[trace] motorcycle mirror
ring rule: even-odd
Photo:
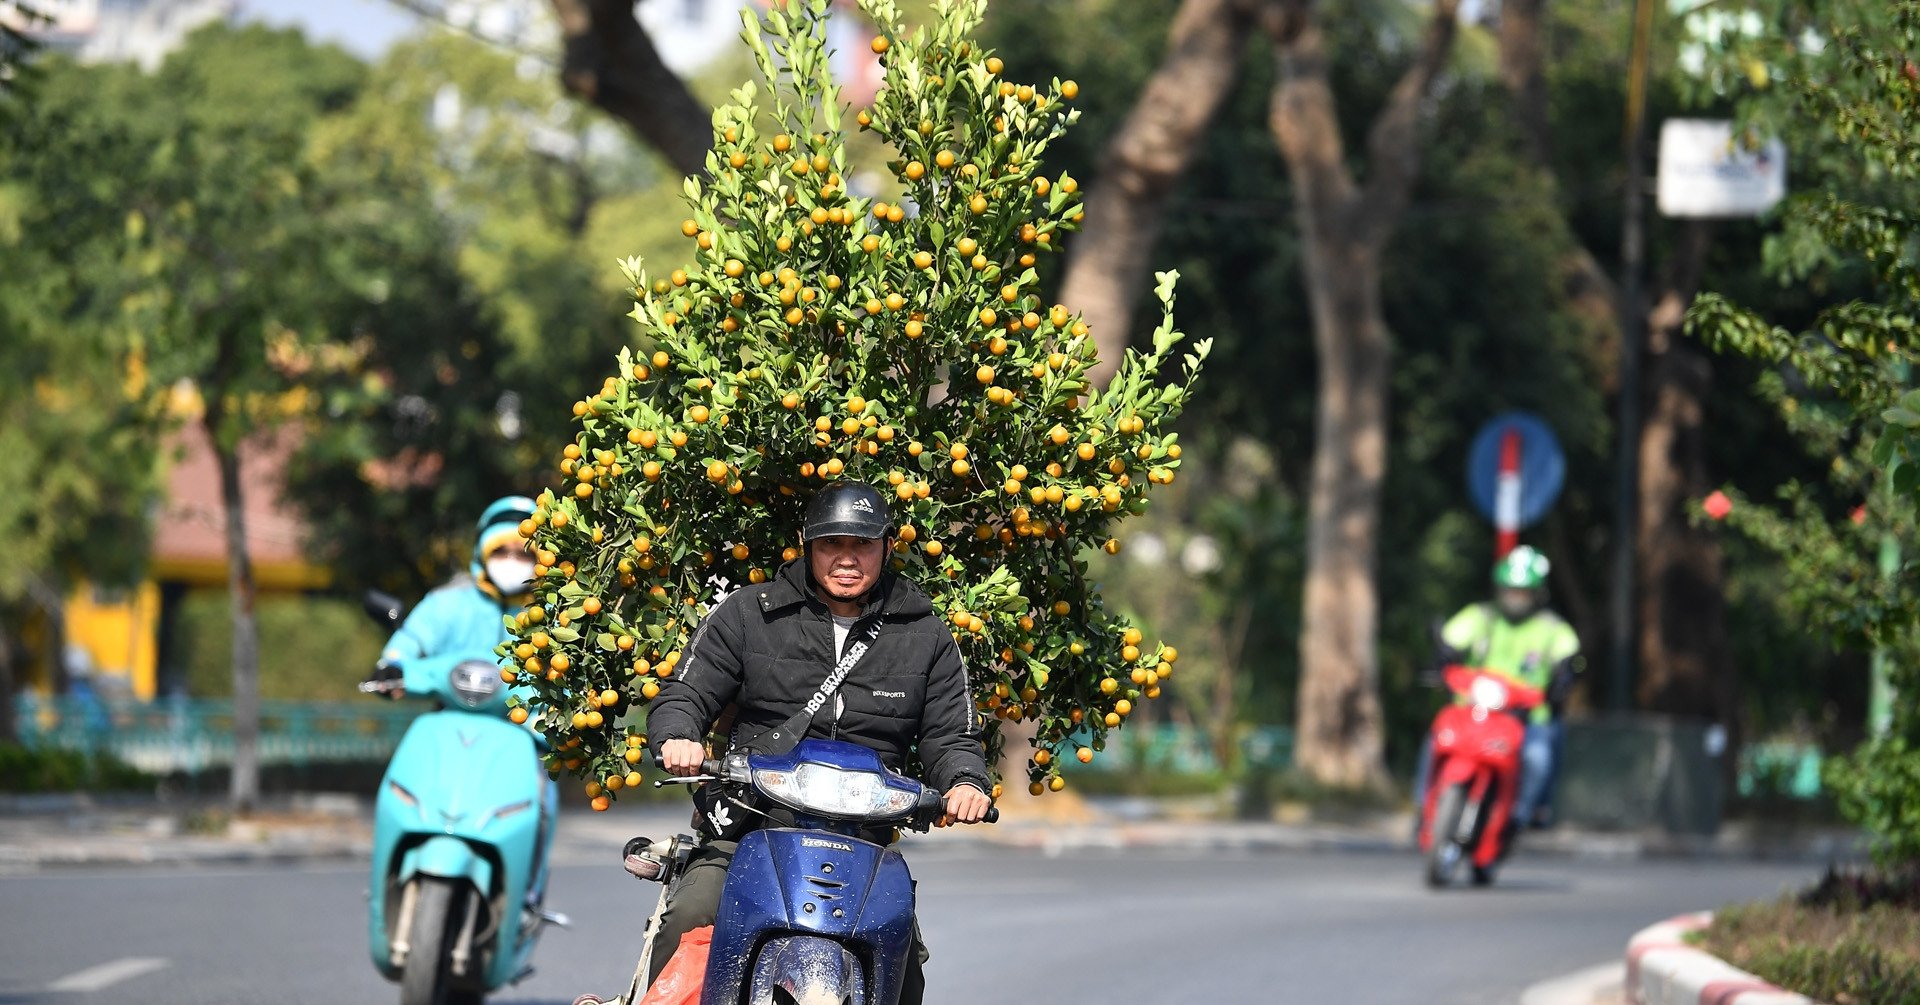
[[[404,605],[398,598],[377,590],[369,590],[363,595],[362,602],[363,611],[376,623],[389,628],[398,627],[404,613]]]

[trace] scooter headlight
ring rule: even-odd
[[[467,709],[477,709],[493,700],[503,687],[499,668],[492,664],[476,660],[460,662],[449,673],[449,688],[457,702]]]
[[[918,793],[888,785],[883,777],[870,772],[851,771],[808,761],[789,771],[755,770],[752,781],[758,790],[769,797],[796,810],[837,818],[888,818],[900,816],[912,810],[918,802]]]
[[[1473,702],[1489,710],[1498,711],[1506,706],[1509,696],[1509,690],[1505,685],[1490,677],[1482,676],[1475,679],[1471,686],[1470,695]]]

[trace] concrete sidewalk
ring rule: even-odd
[[[355,796],[311,793],[276,799],[245,819],[232,819],[217,802],[165,803],[150,799],[74,796],[0,797],[0,874],[93,866],[284,864],[364,860],[371,850],[371,803]],[[1072,799],[1052,795],[1036,800],[1005,801],[1000,824],[949,828],[905,837],[905,847],[933,850],[991,846],[1053,855],[1098,850],[1408,852],[1411,822],[1400,812],[1317,820],[1300,814],[1288,821],[1236,821],[1211,818],[1194,805],[1125,799]],[[1818,863],[1860,857],[1863,846],[1854,832],[1826,829],[1775,831],[1734,821],[1712,839],[1562,829],[1525,835],[1518,855],[1625,861],[1661,857],[1753,857]],[[553,849],[554,864],[615,864],[624,841],[637,834],[659,837],[690,830],[687,803],[676,801],[618,804],[608,813],[564,809]]]

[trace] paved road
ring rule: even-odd
[[[1492,891],[1427,892],[1413,856],[1378,853],[1177,854],[1161,852],[1087,852],[1055,857],[976,846],[947,845],[914,852],[926,936],[936,956],[929,965],[930,1005],[1034,999],[1145,1005],[1200,1002],[1317,1003],[1510,1003],[1533,981],[1616,958],[1631,931],[1674,913],[1772,893],[1811,877],[1812,867],[1747,863],[1597,862],[1519,858]],[[392,1002],[398,993],[374,975],[365,955],[361,867],[335,865],[215,871],[187,869],[66,871],[0,878],[0,1005],[137,1001],[145,1005],[265,1002],[322,1005]],[[574,930],[549,932],[537,956],[541,972],[493,1000],[499,1005],[566,1005],[577,993],[624,987],[656,889],[609,867],[576,863],[556,867],[553,904],[575,917]]]

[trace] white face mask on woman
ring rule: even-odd
[[[503,595],[512,596],[527,592],[531,584],[533,569],[531,557],[523,553],[518,554],[506,553],[487,558],[484,567],[488,578]]]

